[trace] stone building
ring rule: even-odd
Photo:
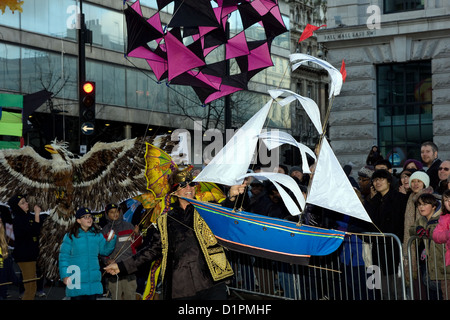
[[[391,160],[395,167],[401,167],[405,159],[410,158],[420,159],[420,143],[426,140],[433,140],[439,146],[439,159],[450,159],[450,1],[390,0],[351,0],[345,1],[329,0],[327,11],[327,27],[316,32],[318,40],[328,51],[327,60],[336,67],[345,61],[347,76],[340,95],[334,99],[330,119],[329,137],[334,150],[342,165],[352,161],[358,169],[365,164],[365,160],[372,145],[379,145],[383,155]]]

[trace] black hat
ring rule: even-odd
[[[11,207],[17,206],[20,201],[22,198],[26,198],[26,195],[20,194],[16,194],[8,200],[8,205]]]
[[[112,203],[108,204],[105,208],[105,213],[108,214],[109,210],[113,209],[114,208],[118,208],[118,205],[114,203]]]
[[[76,212],[76,216],[75,214],[76,219],[80,219],[83,216],[89,214],[91,214],[91,210],[87,208],[83,207],[79,208]]]
[[[372,175],[372,180],[375,180],[377,178],[385,178],[390,184],[392,181],[392,176],[390,172],[384,169],[378,169],[380,170],[376,170]]]

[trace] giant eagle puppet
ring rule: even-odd
[[[96,143],[88,153],[78,159],[68,151],[66,143],[55,141],[45,147],[51,155],[51,159],[44,158],[38,154],[29,146],[19,149],[12,149],[0,150],[0,201],[5,202],[15,194],[26,194],[31,209],[36,204],[49,214],[42,227],[40,242],[40,256],[38,262],[47,278],[53,280],[59,279],[58,264],[59,247],[65,234],[75,220],[75,212],[78,207],[84,206],[89,208],[93,211],[102,211],[107,203],[119,203],[146,191],[145,160],[146,142],[153,144],[168,153],[177,152],[176,142],[171,141],[171,135],[164,135],[151,138],[143,138],[129,139],[111,143]]]

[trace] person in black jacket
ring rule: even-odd
[[[438,158],[438,148],[435,142],[427,141],[421,144],[421,157],[422,161],[428,168],[426,172],[430,178],[430,186],[435,190],[437,189],[439,182],[439,178],[438,173],[440,165],[443,161]]]
[[[16,195],[8,200],[8,204],[12,213],[13,219],[13,227],[15,238],[15,246],[13,252],[13,258],[21,270],[24,283],[25,292],[21,300],[34,300],[37,288],[36,263],[39,253],[39,238],[41,225],[40,216],[41,208],[35,204],[34,209],[34,213],[31,213],[29,209],[29,205],[24,195]]]
[[[227,296],[225,281],[234,274],[230,264],[227,259],[223,247],[219,244],[206,223],[192,205],[187,200],[195,197],[196,189],[191,177],[185,170],[174,174],[172,184],[172,193],[177,199],[171,206],[171,210],[167,213],[161,215],[157,220],[157,229],[153,232],[151,241],[135,255],[125,260],[110,264],[104,270],[113,275],[120,274],[129,274],[135,272],[141,265],[150,261],[160,261],[161,265],[160,277],[162,285],[162,299],[205,300],[224,300]],[[236,196],[244,191],[243,185],[240,190],[236,187],[230,189],[226,202],[231,203],[236,200]]]
[[[403,240],[404,230],[404,215],[408,197],[391,186],[392,180],[392,176],[389,171],[382,169],[374,172],[372,176],[372,183],[376,193],[365,201],[365,208],[373,223],[378,228],[370,231],[381,232],[385,234],[393,234],[399,238],[400,242],[400,247]],[[388,237],[384,240],[381,238],[373,248],[373,253],[374,264],[379,266],[381,270],[383,283],[383,296],[392,298],[393,290],[399,290],[401,285],[394,285],[394,281],[398,279],[396,275],[401,258],[399,245]],[[390,281],[389,285],[385,285],[386,281]],[[391,292],[384,291],[387,289],[391,290]]]

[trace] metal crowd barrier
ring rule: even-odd
[[[293,265],[229,251],[229,258],[235,272],[235,276],[228,288],[241,299],[253,299],[256,295],[260,299],[326,300],[407,300],[407,292],[405,284],[405,272],[402,260],[403,254],[401,241],[393,234],[364,233],[347,235],[341,247],[331,255],[311,257],[308,266]]]
[[[416,236],[412,236],[407,243],[407,260],[403,262],[407,265],[409,273],[406,276],[408,299],[415,300],[450,300],[450,267],[445,266],[445,244],[438,244],[427,238],[422,239]]]

